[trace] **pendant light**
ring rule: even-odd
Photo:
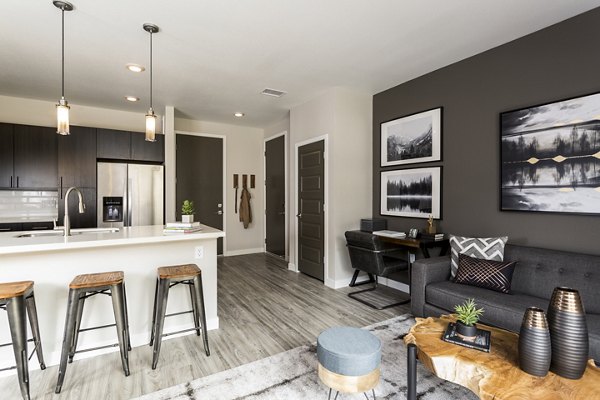
[[[64,96],[64,63],[65,65],[64,56],[64,17],[65,11],[72,11],[74,8],[72,4],[68,2],[55,0],[53,2],[54,6],[61,10],[62,20],[62,60],[61,64],[62,68],[61,81],[61,98],[56,106],[57,118],[57,133],[61,135],[70,135],[69,124],[69,110],[70,108],[67,101]]]
[[[152,87],[153,81],[152,69],[152,40],[153,34],[158,32],[159,30],[158,26],[151,24],[147,23],[143,25],[143,29],[150,34],[150,66],[149,70],[150,76],[150,106],[148,111],[145,117],[146,122],[145,135],[145,140],[151,142],[155,142],[156,128],[156,124],[157,118],[155,114],[153,109],[152,98]]]

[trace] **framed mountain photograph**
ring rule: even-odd
[[[430,110],[421,112],[382,123],[381,126],[381,167],[388,166],[437,161],[441,160],[441,130],[442,108],[437,108]]]
[[[600,93],[507,112],[500,114],[501,130],[501,210],[543,212],[600,215]]]
[[[432,214],[434,219],[441,219],[441,167],[432,167],[430,168],[417,168],[401,170],[385,171],[381,171],[381,182],[380,211],[381,215],[421,218],[427,218]]]

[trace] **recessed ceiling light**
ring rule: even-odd
[[[240,118],[245,116],[245,114],[240,112],[236,112],[235,114],[234,112],[234,116]]]
[[[137,64],[133,64],[129,63],[131,64],[126,64],[126,68],[130,71],[140,73],[138,72],[142,72],[146,69],[142,66]]]
[[[135,102],[139,101],[139,98],[134,96],[125,96],[125,98],[126,100],[131,102]]]

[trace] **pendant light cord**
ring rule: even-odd
[[[64,67],[65,63],[64,48],[64,36],[65,38],[64,31],[64,15],[65,11],[63,7],[62,10],[62,82],[61,86],[62,94],[62,98],[64,98],[64,72],[65,68]]]
[[[153,38],[153,34],[154,33],[150,32],[150,107],[152,110],[153,104],[153,100],[152,96],[153,90],[153,72],[152,74],[153,66],[153,54],[152,50],[153,48],[153,44],[152,40]]]

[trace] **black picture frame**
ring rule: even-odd
[[[427,110],[421,111],[385,121],[380,123],[380,166],[385,167],[442,161],[442,149],[443,107],[436,107]],[[407,146],[406,154],[415,153],[409,156],[400,154]],[[396,145],[390,144],[392,140],[398,141]],[[414,150],[415,145],[422,150]],[[427,131],[428,122],[431,125]]]
[[[600,215],[600,92],[593,93],[511,110],[500,113],[499,120],[499,146],[500,150],[499,187],[499,211],[516,212],[531,212],[576,215],[596,216]]]
[[[442,166],[433,166],[431,167],[423,167],[380,171],[380,216],[389,216],[411,218],[428,219],[431,214],[435,220],[441,220],[443,216],[442,209],[442,196],[443,170]],[[404,191],[413,189],[409,183],[409,187],[405,184],[399,189],[391,189],[387,183],[391,180],[400,181],[404,177],[406,182],[416,182],[418,180],[426,179],[429,175],[431,178],[431,194],[430,204],[426,194],[424,197],[421,193],[396,195],[389,195],[387,191],[394,190]],[[416,190],[422,190],[427,188],[417,187]],[[430,184],[423,182],[426,185]]]

